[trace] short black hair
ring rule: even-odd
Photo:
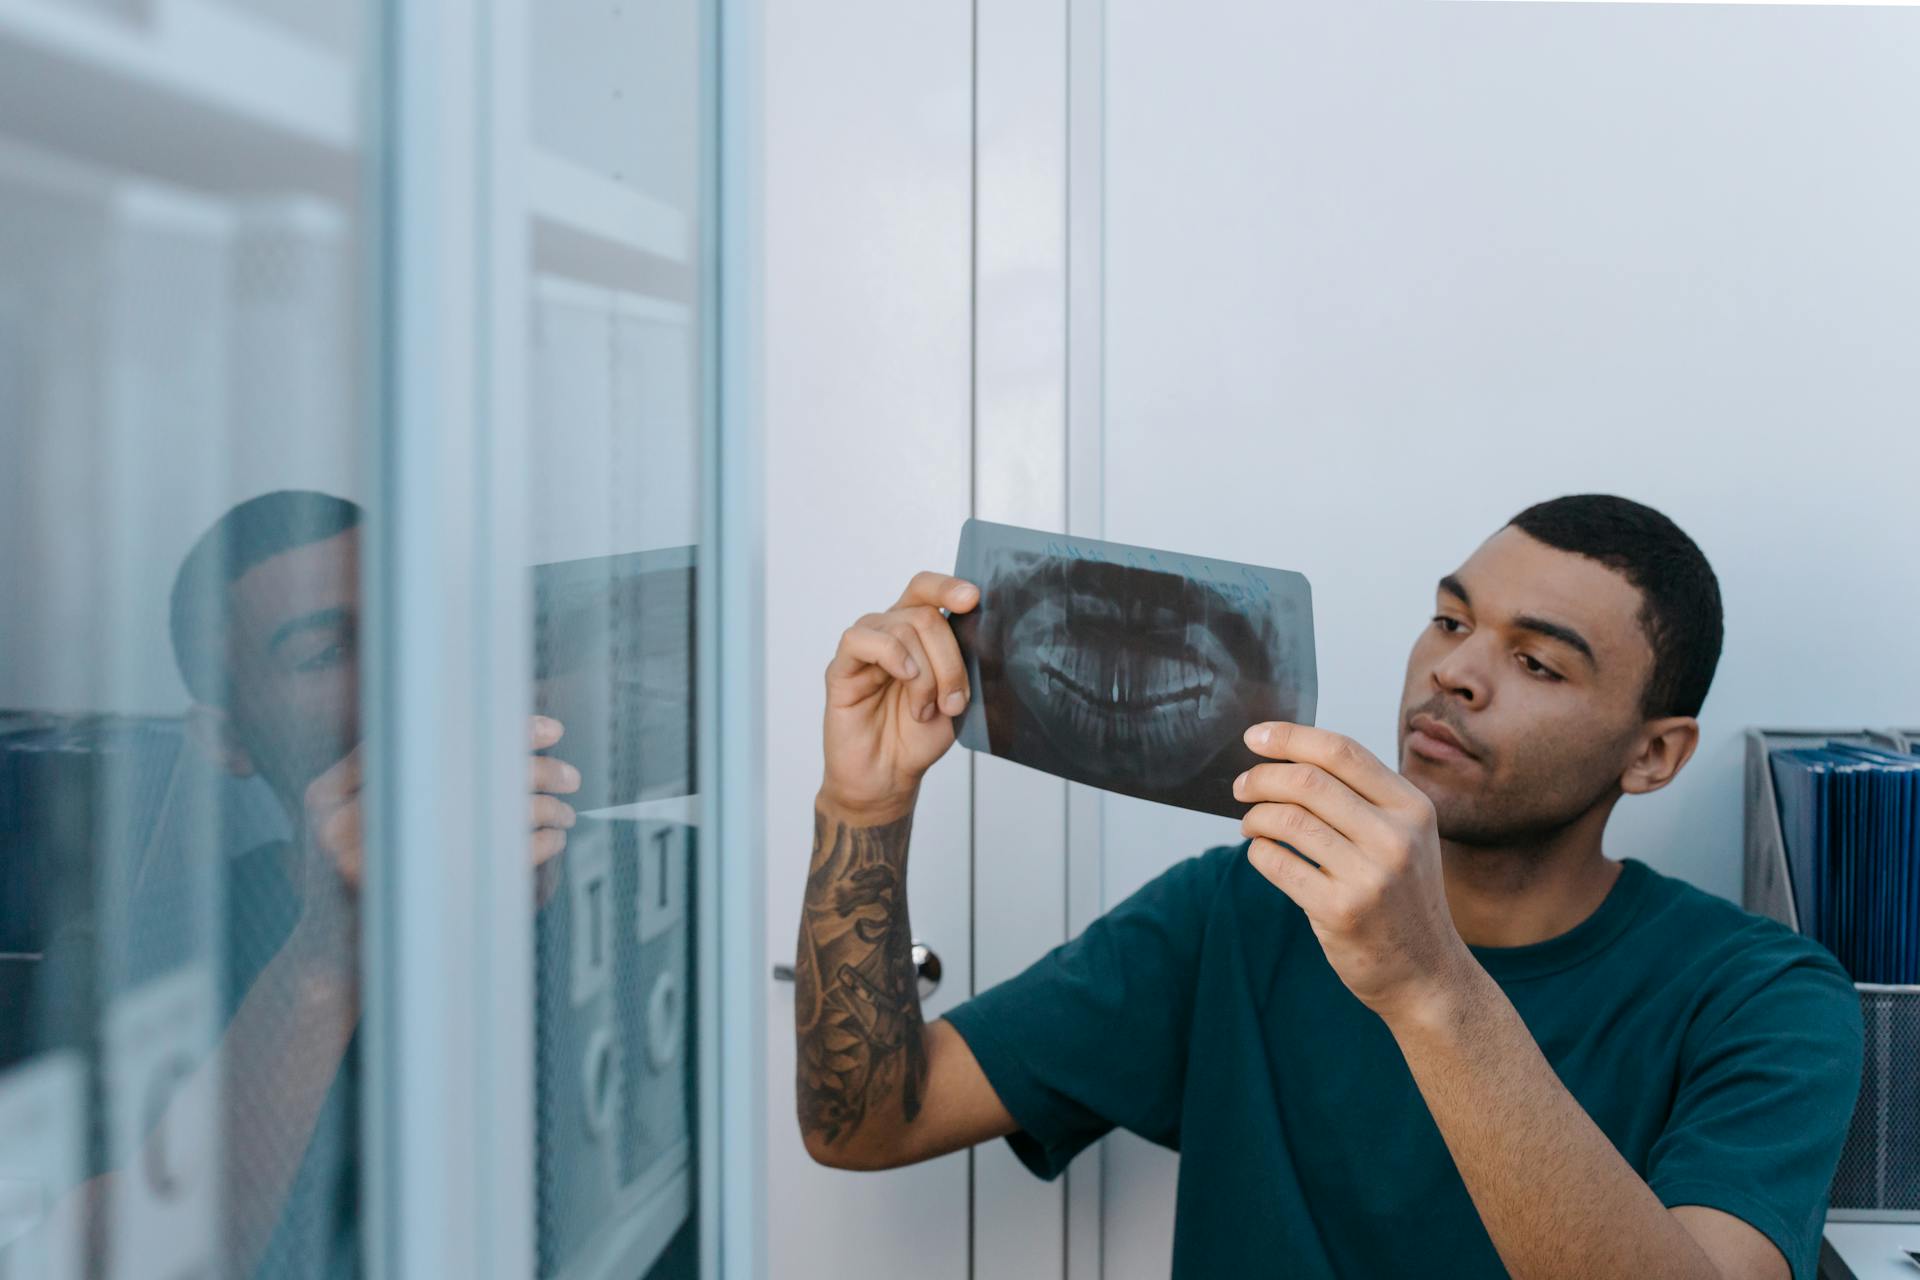
[[[363,509],[349,500],[314,491],[280,490],[257,496],[230,509],[199,538],[179,568],[171,592],[169,624],[174,658],[189,692],[202,704],[224,706],[230,693],[226,638],[231,617],[228,587],[249,569],[281,553],[329,538],[360,524]]]
[[[1644,598],[1639,619],[1654,652],[1654,667],[1643,696],[1643,714],[1648,718],[1698,715],[1711,685],[1723,644],[1723,611],[1718,579],[1698,545],[1666,515],[1646,505],[1613,495],[1586,494],[1565,496],[1536,504],[1516,515],[1508,524],[1546,545],[1585,556],[1620,572]]]

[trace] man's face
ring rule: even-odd
[[[230,714],[233,730],[259,770],[288,803],[297,803],[311,781],[345,756],[359,739],[358,626],[358,530],[351,529],[329,538],[284,552],[255,565],[229,586],[232,624],[229,634]]]
[[[1639,618],[1642,596],[1622,575],[1586,557],[1548,547],[1510,526],[1484,543],[1437,591],[1435,619],[1422,631],[1410,654],[1399,722],[1400,771],[1434,802],[1441,837],[1472,846],[1535,842],[1561,828],[1612,792],[1628,763],[1644,720],[1641,701],[1654,660]],[[1421,730],[1440,727],[1456,736],[1464,750],[1455,750]]]

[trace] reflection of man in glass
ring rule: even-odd
[[[225,1146],[228,1273],[266,1276],[347,1275],[357,1271],[354,1034],[358,1021],[358,893],[363,865],[358,640],[360,509],[347,501],[311,492],[276,492],[245,502],[222,517],[190,551],[174,583],[170,624],[175,656],[195,703],[189,718],[195,735],[229,774],[263,779],[290,820],[292,838],[264,843],[233,856],[226,866],[226,1009],[232,1021],[222,1040],[221,1108]],[[574,811],[557,797],[578,787],[577,771],[556,758],[534,757],[531,848],[537,865],[561,850]],[[561,735],[557,722],[535,717],[532,748],[550,747]]]

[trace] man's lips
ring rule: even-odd
[[[1407,747],[1425,758],[1438,761],[1473,758],[1473,753],[1469,751],[1459,737],[1443,723],[1430,715],[1415,715],[1409,722],[1410,733],[1406,741]]]

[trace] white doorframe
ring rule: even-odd
[[[766,834],[764,803],[765,688],[763,407],[760,398],[762,358],[762,0],[719,0],[706,6],[705,67],[718,69],[704,89],[701,263],[703,370],[702,543],[713,571],[698,574],[700,631],[698,706],[707,707],[697,763],[703,804],[698,860],[700,1258],[703,1280],[755,1280],[767,1275],[767,1094],[763,1080],[767,1032],[766,893],[760,869]]]
[[[976,0],[974,515],[983,518],[1096,537],[1102,533],[1100,419],[1102,0]],[[1103,908],[1099,793],[983,756],[974,760],[975,993],[1015,974],[1047,950],[1080,932]],[[1101,1150],[1087,1153],[1055,1187],[1038,1187],[1002,1143],[973,1153],[973,1276],[1037,1274],[1038,1259],[1057,1258],[1061,1275],[1088,1280],[1101,1274]]]
[[[975,0],[973,515],[985,519],[1063,532],[1067,521],[1066,374],[1066,282],[1067,0]],[[1067,787],[1063,780],[981,754],[973,758],[974,995],[1012,976],[1066,937]],[[1066,1256],[1065,1185],[1037,1184],[1003,1142],[972,1152],[972,1276],[1062,1274]]]
[[[525,727],[532,663],[526,571],[528,183],[527,1],[377,3],[385,59],[372,87],[383,139],[368,183],[379,251],[368,256],[383,314],[364,346],[379,388],[368,473],[378,486],[367,567],[370,836],[367,883],[364,1151],[367,1268],[373,1277],[452,1276],[520,1280],[534,1272],[533,953],[525,847]],[[703,506],[699,678],[702,839],[699,843],[700,1258],[704,1277],[765,1276],[764,956],[761,897],[761,683],[758,425],[760,0],[707,0],[701,57]]]
[[[1080,537],[1104,538],[1104,206],[1105,0],[1068,0],[1066,170],[1067,174],[1066,379],[1067,532]],[[1074,783],[1069,786],[1066,862],[1066,935],[1075,937],[1106,909],[1101,791]],[[1103,1273],[1103,1221],[1106,1148],[1104,1141],[1067,1172],[1066,1280],[1097,1280]]]
[[[515,1280],[533,1271],[532,928],[524,835],[528,587],[523,569],[525,234],[517,166],[523,140],[496,121],[524,119],[523,15],[515,0],[480,6],[434,0],[382,5],[377,250],[382,317],[376,422],[376,518],[370,529],[367,711],[370,791],[364,1028],[367,1263],[373,1277],[454,1276]]]

